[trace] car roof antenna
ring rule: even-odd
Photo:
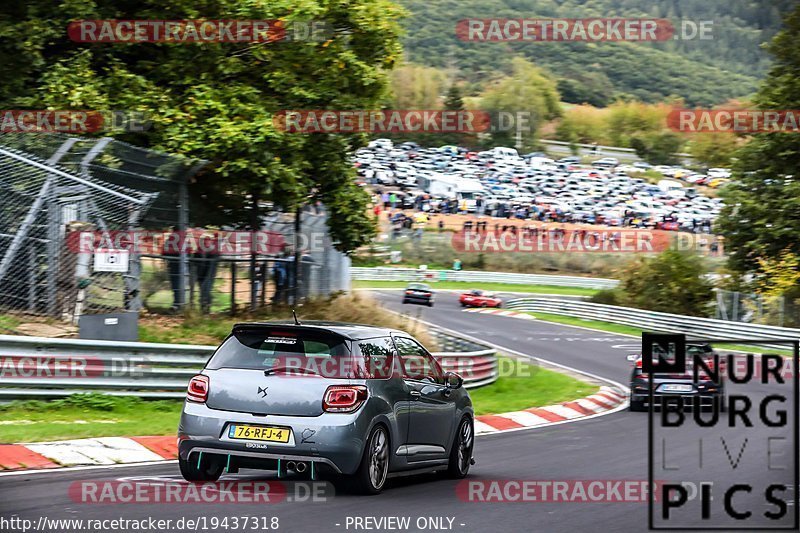
[[[295,325],[301,325],[301,324],[298,319],[296,313],[294,309],[292,309],[292,313]]]

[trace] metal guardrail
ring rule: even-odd
[[[572,146],[577,146],[581,155],[610,156],[615,156],[621,159],[641,160],[634,149],[610,146],[599,145],[579,143],[570,143],[565,141],[549,140],[539,140],[541,144],[545,145],[548,150],[554,152],[567,153],[571,153]],[[693,160],[693,156],[688,153],[675,153],[674,155],[688,161]]]
[[[487,282],[532,285],[544,285],[598,289],[606,289],[615,287],[619,284],[618,280],[602,278],[589,278],[574,276],[547,275],[501,272],[439,270],[384,267],[351,267],[351,276],[353,280],[376,281],[447,281],[470,282]]]
[[[770,345],[769,340],[800,339],[800,330],[789,328],[687,316],[572,300],[535,298],[520,298],[507,301],[507,308],[511,310],[548,313],[609,322],[636,327],[644,330],[674,333],[684,333],[688,336],[711,338],[723,338],[759,341],[757,345],[775,348],[787,348],[787,344],[779,345]]]
[[[145,398],[184,398],[189,379],[201,369],[216,349],[216,346],[206,346],[46,338],[0,335],[0,400],[65,397],[77,393],[93,392],[122,396],[135,396]],[[462,374],[465,388],[473,388],[489,384],[497,380],[498,372],[496,350],[434,330],[434,335],[446,351],[433,353],[444,369]]]

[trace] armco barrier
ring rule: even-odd
[[[526,274],[522,273],[472,271],[436,270],[425,270],[406,268],[378,267],[351,267],[351,278],[355,280],[376,281],[435,281],[480,282],[489,282],[532,285],[544,285],[598,289],[606,289],[615,287],[619,284],[618,280],[599,278],[588,278],[573,276]]]
[[[206,346],[63,339],[0,335],[0,400],[27,398],[56,398],[82,392],[94,392],[124,396],[136,396],[146,398],[183,398],[190,378],[200,370],[215,350],[216,346]],[[478,387],[497,381],[498,365],[495,350],[433,329],[433,335],[446,351],[433,353],[444,369],[462,374],[466,388]]]
[[[609,322],[637,327],[643,330],[676,333],[684,333],[688,336],[723,339],[758,340],[761,346],[787,349],[787,345],[770,345],[769,340],[783,340],[800,339],[800,330],[796,329],[687,316],[571,300],[535,298],[518,298],[507,302],[507,308],[518,311],[541,312]]]

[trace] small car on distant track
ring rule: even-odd
[[[277,476],[314,476],[321,472],[349,477],[349,484],[365,494],[378,494],[389,476],[420,472],[445,472],[452,478],[464,478],[473,462],[474,414],[471,400],[460,375],[443,371],[439,363],[421,344],[405,332],[364,325],[329,322],[236,324],[199,374],[191,378],[178,430],[179,468],[186,481],[215,481],[224,473],[236,473],[241,468],[277,470]]]
[[[426,305],[430,307],[434,306],[434,292],[428,284],[414,282],[416,283],[409,283],[404,291],[402,303],[404,304],[408,303]]]
[[[470,290],[460,295],[459,301],[462,307],[487,307],[498,308],[502,307],[502,300],[495,295],[481,290]]]
[[[686,347],[686,355],[687,367],[685,372],[672,374],[656,374],[652,377],[653,387],[653,397],[655,406],[660,406],[666,397],[683,396],[684,405],[694,407],[707,407],[712,405],[714,401],[719,402],[721,411],[725,409],[725,399],[724,362],[721,357],[716,357],[721,367],[719,372],[720,382],[716,382],[701,369],[698,369],[698,381],[694,382],[693,362],[696,357],[701,358],[710,369],[714,368],[716,354],[711,346],[706,343],[689,344]],[[643,361],[641,354],[627,356],[633,365],[630,381],[630,399],[629,410],[634,411],[644,411],[648,410],[650,376],[643,372]]]

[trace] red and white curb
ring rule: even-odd
[[[177,458],[177,440],[175,436],[155,436],[153,437],[108,437],[38,443],[0,445],[0,471],[13,470],[41,469],[83,465],[109,465],[161,461]]]
[[[462,310],[465,312],[488,314],[517,318],[525,320],[536,320],[536,318],[530,314],[509,310],[494,308],[469,308]]]
[[[603,385],[597,393],[584,398],[549,406],[531,408],[524,410],[497,414],[477,416],[474,423],[476,435],[488,434],[556,424],[575,419],[594,416],[621,407],[627,400],[627,396],[623,390]]]
[[[177,458],[177,439],[173,436],[155,436],[151,437],[106,437],[38,443],[0,445],[0,471],[11,471],[92,465],[96,466],[158,462]],[[581,399],[554,405],[498,414],[477,416],[474,424],[476,434],[481,435],[558,424],[566,421],[593,416],[618,408],[626,401],[626,395],[618,389],[603,386],[598,393]]]

